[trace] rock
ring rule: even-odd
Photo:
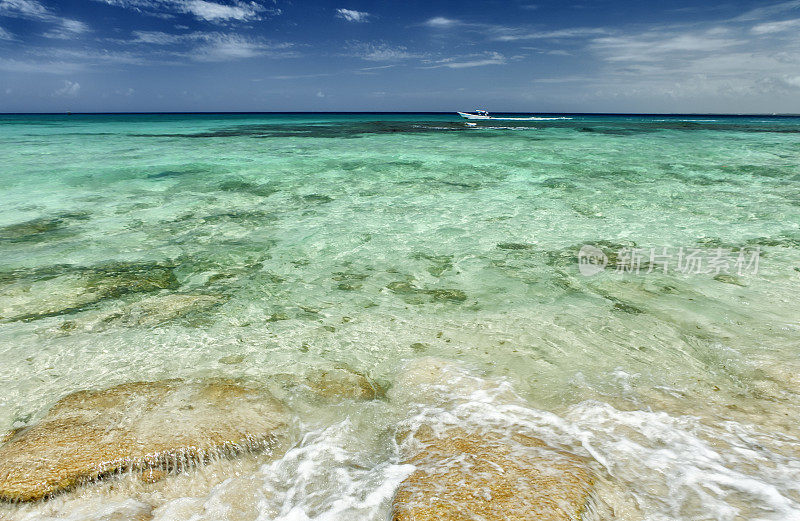
[[[152,484],[160,481],[166,478],[168,474],[163,470],[150,468],[142,472],[142,473],[139,477],[142,483]]]
[[[464,302],[467,298],[466,294],[462,291],[457,289],[431,289],[422,291],[425,293],[431,295],[434,300],[444,301]]]
[[[323,204],[331,202],[335,199],[327,195],[323,194],[309,194],[301,197],[306,201],[319,204]]]
[[[533,244],[525,243],[513,243],[498,243],[497,248],[505,250],[531,250],[534,246]]]
[[[118,318],[113,319],[110,321],[120,321],[126,325],[151,326],[170,321],[192,313],[206,311],[224,302],[226,298],[219,295],[197,294],[167,294],[147,297],[126,307]]]
[[[61,229],[63,222],[61,219],[53,218],[41,218],[19,223],[0,227],[0,241],[21,242],[34,240],[48,233]]]
[[[594,513],[601,501],[595,500],[595,479],[584,458],[548,445],[524,428],[515,414],[507,411],[523,410],[529,406],[505,381],[480,377],[451,361],[434,357],[423,357],[410,362],[399,372],[388,397],[401,403],[415,403],[425,411],[410,422],[411,428],[397,436],[404,462],[417,468],[400,486],[393,502],[393,521],[513,521],[532,520],[563,521],[585,519],[584,514]]]
[[[180,319],[200,319],[202,314],[225,302],[228,298],[222,295],[201,294],[165,293],[145,297],[140,300],[127,304],[121,305],[117,304],[87,311],[64,321],[58,328],[60,332],[69,333],[75,331],[100,331],[112,326],[143,327],[152,327]],[[194,324],[193,320],[189,324]]]
[[[79,506],[70,505],[69,514],[61,512],[55,513],[53,517],[40,515],[35,516],[36,521],[62,521],[69,520],[92,521],[151,521],[154,516],[154,507],[146,503],[132,499],[127,499],[123,501],[111,501],[107,499],[101,502],[89,501]],[[70,517],[62,517],[68,515]]]
[[[413,298],[424,295],[430,296],[433,301],[463,302],[467,299],[467,295],[462,290],[445,288],[435,289],[420,288],[415,286],[412,282],[406,281],[395,281],[388,284],[386,288],[396,294],[406,296],[406,301],[417,304],[423,302]]]
[[[746,287],[747,285],[741,278],[730,274],[721,273],[714,276],[713,279],[720,282],[739,286]]]
[[[236,365],[242,363],[245,359],[245,355],[229,355],[219,358],[218,361],[220,363],[230,365]]]
[[[15,224],[0,227],[0,243],[5,242],[39,242],[48,239],[62,237],[67,235],[67,228],[70,223],[76,220],[84,220],[88,219],[88,214],[79,213],[66,213],[51,217],[43,217]]]
[[[495,383],[476,377],[454,362],[442,358],[427,356],[412,360],[406,364],[399,373],[390,391],[390,399],[403,403],[414,402],[447,402],[467,400],[472,393],[486,391],[496,387]]]
[[[581,519],[584,513],[592,510],[592,475],[582,458],[550,447],[540,440],[517,433],[470,432],[460,428],[450,428],[436,434],[431,427],[423,426],[404,440],[402,445],[407,455],[406,462],[416,466],[417,470],[400,485],[393,502],[393,521],[500,521],[519,521],[537,519],[551,521],[572,521]]]
[[[338,401],[347,399],[360,400],[369,400],[377,398],[383,395],[384,391],[379,384],[366,376],[357,372],[345,365],[340,365],[333,368],[320,368],[314,369],[302,376],[290,374],[280,374],[273,377],[286,389],[295,391],[299,388],[303,388],[312,392],[315,397],[328,401]]]
[[[173,267],[160,264],[115,263],[91,267],[79,267],[68,265],[53,266],[30,270],[22,270],[0,274],[0,321],[33,320],[50,316],[57,316],[81,310],[105,299],[116,298],[127,294],[155,292],[164,289],[177,289],[178,282],[173,272]]]
[[[384,393],[379,384],[364,375],[344,366],[340,366],[333,369],[311,371],[305,378],[305,384],[316,394],[325,399],[351,399],[370,400],[378,397]]]
[[[18,431],[0,448],[0,499],[8,501],[27,501],[38,500],[114,472],[155,470],[180,471],[216,456],[274,448],[288,422],[286,410],[270,393],[227,380],[208,380],[192,384],[177,379],[164,381],[129,383],[98,391],[90,390],[73,393],[61,399],[38,424]]]

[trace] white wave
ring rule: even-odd
[[[560,120],[571,120],[574,118],[568,117],[530,117],[516,118],[510,117],[506,118],[502,117],[493,117],[489,120],[514,121],[537,121]]]
[[[512,425],[556,447],[587,457],[596,462],[597,470],[613,491],[605,500],[617,510],[624,504],[636,505],[631,519],[662,521],[684,519],[771,521],[800,521],[800,439],[775,436],[754,426],[730,421],[712,425],[692,416],[673,416],[663,412],[618,410],[609,404],[597,401],[585,401],[572,406],[561,414],[530,408],[523,399],[515,395],[508,384],[501,382],[487,388],[487,380],[454,377],[448,374],[447,378],[456,382],[450,404],[420,405],[418,413],[403,426],[414,431],[422,425],[433,425],[445,429],[452,426],[468,426],[501,432]],[[444,389],[430,387],[423,390],[429,397]],[[466,386],[472,386],[472,392],[466,392]]]
[[[396,487],[413,471],[414,466],[398,464],[396,450],[378,457],[363,450],[366,444],[358,440],[358,434],[348,419],[329,427],[312,431],[305,435],[300,443],[278,460],[263,466],[256,475],[229,479],[214,488],[208,497],[199,499],[180,499],[168,503],[157,510],[153,521],[175,521],[181,519],[196,521],[213,521],[233,519],[265,521],[317,521],[384,520]]]

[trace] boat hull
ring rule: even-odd
[[[468,113],[462,112],[457,112],[462,118],[470,120],[487,120],[494,119],[490,116],[486,116]]]

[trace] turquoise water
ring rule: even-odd
[[[210,115],[0,116],[0,378],[0,432],[34,422],[66,392],[139,380],[225,376],[255,380],[325,364],[348,364],[389,388],[405,363],[428,356],[450,360],[492,385],[510,385],[530,407],[526,414],[554,414],[563,445],[597,460],[596,471],[615,487],[611,499],[623,519],[800,519],[800,299],[800,118],[685,116],[564,116],[572,119],[484,122],[472,129],[452,115]],[[297,493],[234,497],[217,483],[235,476],[262,491],[295,487],[264,469],[297,464],[285,459],[169,484],[169,491],[131,488],[60,498],[45,505],[6,508],[11,518],[42,515],[69,518],[107,501],[142,501],[156,507],[156,519],[215,519],[207,503],[244,504],[240,519],[385,519],[391,494],[368,508],[357,499],[395,476],[396,455],[374,440],[408,416],[415,397],[373,403],[351,403],[301,419],[311,435],[299,446],[313,471]],[[350,492],[324,489],[339,459],[324,454],[337,450],[374,471],[349,471]],[[590,277],[579,269],[578,252],[584,244],[600,248],[609,265]],[[680,269],[680,251],[702,259],[702,270]],[[620,271],[633,247],[643,259],[638,271]],[[331,497],[353,504],[342,514],[324,509]],[[174,295],[204,296],[200,305],[175,304]],[[650,252],[665,253],[668,269],[650,261]],[[548,416],[536,416],[540,430],[555,429]],[[727,258],[727,270],[714,268],[713,256]]]

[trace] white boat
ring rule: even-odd
[[[462,118],[470,120],[484,120],[493,119],[486,110],[476,109],[473,113],[465,112],[457,112]]]
[[[569,120],[573,118],[569,117],[541,117],[537,116],[523,117],[497,117],[489,115],[488,111],[480,109],[477,109],[472,112],[456,112],[463,118],[469,120],[486,120],[509,121],[535,121],[558,120]]]

